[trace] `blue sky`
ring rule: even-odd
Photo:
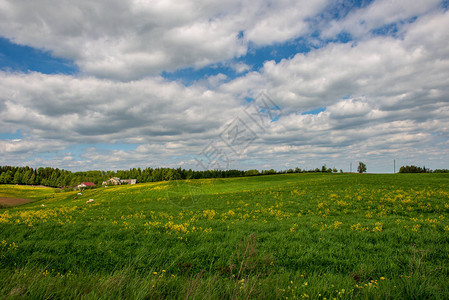
[[[0,139],[7,139],[11,140],[16,139],[20,139],[24,137],[22,135],[19,129],[18,131],[14,132],[6,132],[0,133]]]
[[[78,69],[73,62],[65,59],[54,57],[48,52],[27,46],[18,45],[5,38],[0,37],[0,69],[5,71],[16,72],[29,72],[33,71],[48,74],[74,74],[78,73]]]
[[[224,154],[231,156],[230,148],[220,139],[229,124],[239,117],[256,137],[237,155],[232,156],[231,168],[313,168],[325,165],[347,170],[350,162],[365,161],[370,172],[391,172],[391,161],[439,168],[447,167],[449,79],[447,37],[448,1],[430,0],[421,4],[405,0],[391,1],[261,1],[234,3],[186,0],[176,4],[124,1],[72,2],[64,1],[52,6],[39,0],[32,4],[9,0],[0,9],[0,165],[52,166],[74,170],[169,166],[202,169],[196,162],[198,158],[205,159],[204,150],[211,143]],[[282,109],[282,114],[261,126],[245,114],[249,101],[256,101],[261,93]],[[218,162],[211,160],[209,168]]]

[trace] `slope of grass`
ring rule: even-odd
[[[398,174],[394,175],[354,174],[290,174],[257,177],[165,182],[87,190],[75,200],[76,192],[55,193],[41,197],[39,201],[18,207],[0,210],[0,297],[71,298],[87,297],[108,299],[113,298],[290,298],[447,298],[449,294],[449,215],[449,176],[445,174]],[[1,187],[1,193],[18,194],[16,186]],[[87,199],[94,199],[94,203],[86,204]]]
[[[39,200],[48,198],[52,197],[55,193],[55,189],[51,188],[41,187],[30,186],[12,185],[0,185],[0,197],[22,198],[35,200]]]

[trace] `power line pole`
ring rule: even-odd
[[[352,161],[350,164],[350,173],[352,173]]]
[[[394,161],[394,173],[396,173],[396,172],[395,169],[396,171],[395,166],[395,159]]]

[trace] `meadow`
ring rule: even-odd
[[[32,203],[0,209],[0,299],[60,299],[74,298],[97,299],[158,299],[163,298],[206,299],[441,299],[449,297],[449,174],[316,174],[290,174],[237,178],[174,181],[102,188],[84,191],[76,200],[77,192],[58,192],[54,190],[7,185],[0,186],[0,195],[36,199]]]
[[[27,199],[27,202],[32,202],[37,201],[48,198],[53,197],[55,193],[55,190],[51,188],[40,187],[28,186],[23,186],[15,185],[17,186],[5,185],[0,185],[0,199],[5,199],[9,198],[18,199]],[[0,208],[8,205],[2,205],[2,201],[0,201]]]

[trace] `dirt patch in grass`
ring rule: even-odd
[[[6,197],[0,197],[0,206],[13,206],[25,204],[30,202],[34,200],[30,199],[18,198]]]

